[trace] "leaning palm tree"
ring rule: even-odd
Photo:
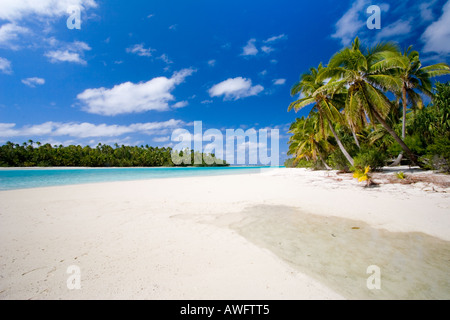
[[[403,107],[402,124],[402,139],[405,139],[406,135],[406,116],[408,103],[411,103],[411,106],[414,110],[423,108],[423,102],[419,92],[433,98],[431,78],[433,77],[445,75],[450,73],[450,69],[448,65],[444,63],[440,63],[424,67],[423,67],[419,58],[419,53],[412,50],[412,45],[402,54],[398,53],[398,54],[387,55],[385,60],[380,63],[382,69],[392,68],[394,73],[401,81],[401,91],[395,94],[400,98],[401,98]],[[403,155],[403,151],[397,159],[392,165],[398,165],[402,159]]]
[[[314,107],[310,110],[310,115],[317,112],[319,125],[318,131],[325,137],[325,127],[328,126],[340,149],[348,161],[353,167],[354,161],[343,145],[334,128],[333,123],[343,123],[343,118],[340,110],[345,106],[345,97],[346,95],[345,88],[342,88],[338,91],[335,90],[332,95],[326,91],[320,90],[325,84],[324,80],[319,80],[319,75],[326,69],[320,64],[317,69],[311,68],[309,72],[302,75],[299,82],[294,85],[291,90],[291,95],[294,96],[300,94],[300,98],[290,104],[288,111],[295,110],[296,112],[309,105],[314,104]]]
[[[331,77],[332,81],[321,89],[325,91],[338,90],[346,85],[348,88],[348,93],[345,105],[345,116],[352,121],[355,119],[367,118],[374,125],[379,122],[393,137],[400,145],[413,164],[417,164],[417,158],[405,143],[387,123],[386,118],[392,108],[392,104],[383,92],[387,91],[396,92],[400,91],[402,84],[400,80],[392,71],[391,66],[385,66],[386,57],[390,57],[398,51],[398,47],[393,43],[381,43],[373,47],[362,51],[359,38],[356,38],[351,47],[343,49],[332,57],[327,68],[321,75],[319,80]]]
[[[324,138],[319,129],[319,118],[316,112],[307,118],[297,118],[295,122],[291,126],[289,131],[292,135],[289,141],[289,146],[288,155],[294,155],[294,165],[303,158],[315,161],[320,160],[321,162],[327,170],[331,170],[325,160],[326,157],[332,149],[332,147],[328,142],[326,138],[328,136],[328,132],[325,133],[326,137]]]

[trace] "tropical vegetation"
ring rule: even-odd
[[[0,167],[65,167],[69,166],[78,167],[155,167],[164,166],[168,167],[179,166],[190,166],[194,163],[194,159],[201,159],[201,165],[200,161],[196,161],[194,166],[228,166],[223,160],[223,165],[217,163],[221,163],[220,159],[216,159],[214,154],[202,154],[191,150],[190,158],[191,160],[189,164],[182,163],[175,165],[172,160],[172,153],[175,152],[172,148],[162,148],[147,146],[128,146],[115,144],[114,147],[109,145],[100,143],[94,148],[89,146],[71,145],[68,146],[44,144],[30,140],[20,145],[9,142],[0,147]],[[176,154],[183,159],[183,150]],[[206,158],[212,159],[207,163],[215,163],[210,165],[205,162]]]
[[[422,65],[419,54],[410,47],[402,52],[394,42],[381,43],[365,49],[357,37],[351,45],[333,55],[326,66],[319,64],[318,68],[313,68],[300,76],[300,80],[292,86],[291,95],[300,97],[289,105],[288,111],[298,111],[308,106],[312,106],[307,117],[297,118],[290,127],[289,154],[293,156],[284,163],[289,167],[308,167],[318,169],[329,169],[350,170],[363,174],[367,168],[375,170],[387,165],[409,164],[449,172],[450,168],[450,84],[436,82],[433,87],[432,78],[439,76],[450,74],[450,67],[445,63],[439,63],[427,66]],[[429,101],[426,107],[424,101]]]

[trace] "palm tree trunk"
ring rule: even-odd
[[[353,137],[358,148],[361,149],[357,136],[354,130],[352,129],[351,129]]]
[[[406,133],[406,116],[407,108],[406,93],[406,89],[403,85],[402,92],[403,107],[402,132],[402,139],[405,139]]]
[[[326,170],[332,170],[332,169],[325,161],[321,155],[319,155],[319,157],[324,166],[325,166]]]
[[[400,165],[401,162],[403,158],[403,150],[398,156],[394,162],[390,165],[392,167]]]
[[[327,121],[329,125],[330,129],[333,134],[333,135],[337,142],[340,149],[346,158],[353,167],[354,165],[354,161],[353,159],[346,150],[339,138],[330,121]]]
[[[403,141],[395,132],[386,122],[374,109],[373,113],[378,122],[387,130],[400,145],[404,151],[408,156],[413,165],[417,165],[417,158]]]
[[[406,136],[406,118],[407,106],[406,93],[406,89],[403,85],[402,90],[402,101],[403,107],[402,126],[402,140],[404,140]],[[391,166],[398,166],[403,158],[403,156],[404,152],[402,151],[398,156],[396,160],[393,162]]]

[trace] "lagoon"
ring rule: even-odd
[[[183,177],[224,175],[231,174],[240,174],[259,173],[263,169],[269,167],[169,167],[160,167],[144,168],[141,167],[137,168],[10,168],[0,169],[0,191],[44,187],[80,184],[104,182],[125,181]]]

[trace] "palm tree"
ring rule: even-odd
[[[319,118],[317,112],[306,118],[297,118],[290,128],[289,133],[293,134],[289,141],[289,146],[288,155],[295,155],[294,165],[300,160],[304,158],[316,161],[319,159],[327,170],[332,170],[330,168],[324,159],[331,149],[331,146],[326,139],[323,139],[323,135],[319,133]],[[328,137],[328,132],[325,133]]]
[[[352,166],[354,165],[354,160],[347,151],[338,136],[333,126],[333,122],[342,123],[343,121],[342,115],[340,111],[344,105],[346,93],[344,87],[341,87],[339,91],[334,90],[332,95],[328,92],[324,90],[320,90],[325,86],[324,80],[319,80],[319,75],[324,72],[325,68],[320,64],[317,69],[311,68],[309,73],[303,74],[300,79],[291,89],[291,95],[294,96],[300,94],[300,98],[290,104],[288,111],[295,110],[296,112],[309,105],[314,104],[314,107],[310,110],[310,115],[317,112],[318,115],[319,131],[325,138],[325,126],[327,125],[329,129],[332,133],[341,151]]]
[[[423,102],[421,96],[416,90],[432,98],[433,96],[431,78],[438,76],[445,75],[450,73],[450,69],[448,65],[444,63],[440,63],[425,67],[422,67],[418,51],[413,51],[411,45],[403,54],[397,53],[399,54],[388,55],[383,63],[384,68],[393,68],[394,73],[401,81],[401,91],[397,93],[397,96],[401,98],[403,106],[402,125],[402,139],[405,139],[406,135],[406,116],[408,103],[411,103],[413,110],[417,108],[421,109],[423,106]],[[403,157],[403,151],[397,159],[392,165],[398,165]]]
[[[344,86],[348,86],[348,93],[345,105],[345,113],[347,118],[351,121],[355,121],[354,119],[368,118],[373,125],[378,122],[386,129],[400,145],[413,164],[416,164],[417,160],[414,154],[404,142],[388,124],[385,120],[392,108],[392,104],[383,92],[387,91],[396,92],[400,91],[402,84],[400,79],[396,75],[392,73],[392,67],[386,65],[386,57],[390,57],[394,54],[399,51],[397,46],[393,43],[381,43],[371,48],[361,51],[359,38],[356,38],[350,48],[346,48],[335,54],[331,59],[327,68],[321,75],[319,80],[331,77],[332,81],[321,89],[325,91],[336,90]]]

